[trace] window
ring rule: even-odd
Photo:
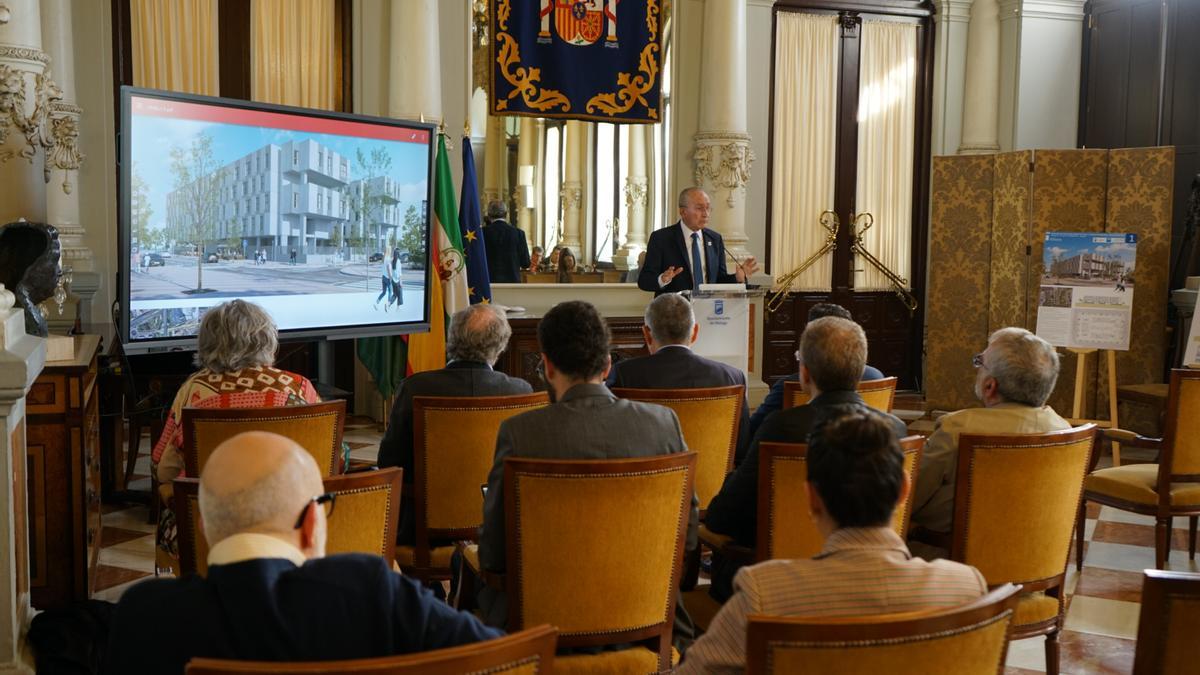
[[[299,191],[293,191],[292,196],[292,209],[299,209]]]
[[[562,142],[565,125],[560,122],[546,121],[545,150],[542,164],[544,168],[544,205],[543,214],[544,222],[542,246],[549,252],[558,242],[561,230],[562,219],[560,193],[562,181],[563,146]]]
[[[300,155],[299,150],[293,150],[293,165],[298,166],[300,162]]]

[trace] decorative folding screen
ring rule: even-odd
[[[970,357],[983,349],[990,332],[1010,324],[1035,330],[1044,233],[1051,231],[1133,232],[1139,234],[1137,270],[1130,351],[1117,353],[1118,383],[1127,384],[1154,382],[1161,378],[1166,345],[1166,305],[1174,147],[1113,150],[1035,150],[979,156],[934,157],[931,189],[930,264],[927,299],[925,389],[929,409],[954,410],[978,405],[972,392],[974,375]],[[1069,415],[1074,391],[1075,355],[1062,351],[1060,378],[1050,402],[1060,414]],[[1096,385],[1108,375],[1093,368],[1087,373],[1084,415],[1107,408],[1107,391]]]

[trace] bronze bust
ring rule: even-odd
[[[16,296],[16,304],[24,309],[26,333],[47,338],[48,330],[45,318],[38,305],[53,296],[61,275],[60,256],[60,245],[56,228],[48,224],[19,221],[0,226],[0,282]]]

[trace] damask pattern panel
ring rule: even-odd
[[[993,190],[991,242],[991,263],[989,285],[989,306],[988,333],[1007,326],[1026,326],[1026,288],[1029,264],[1028,248],[1031,226],[1030,196],[1032,177],[1030,169],[1034,152],[1026,150],[994,155],[995,171]]]
[[[1043,268],[1043,247],[1045,232],[1099,232],[1104,230],[1108,169],[1108,150],[1039,150],[1035,152],[1032,194],[1032,224],[1029,242],[1031,249],[1025,301],[1028,308],[1025,327],[1032,331],[1036,329],[1038,295]],[[1065,417],[1072,413],[1077,356],[1065,350],[1060,359],[1060,377],[1048,404]],[[1082,417],[1094,417],[1097,383],[1094,369],[1089,368],[1085,378]]]
[[[988,299],[993,195],[994,159],[989,155],[934,157],[931,183],[930,262],[926,300],[925,347],[925,392],[927,409],[955,410],[976,405],[973,389],[974,376],[971,357],[985,346],[989,312]]]
[[[1118,385],[1162,382],[1167,344],[1167,304],[1163,301],[1168,291],[1175,155],[1172,147],[1110,149],[1108,165],[1108,199],[1105,221],[1105,231],[1112,233],[1134,233],[1138,235],[1136,266],[1134,272],[1134,298],[1129,351],[1117,353]],[[1147,417],[1133,425],[1140,428],[1157,427],[1154,412],[1141,406],[1130,406],[1120,413]],[[1099,411],[1108,411],[1108,389],[1102,385],[1099,389],[1097,406]],[[1107,382],[1107,363],[1102,359],[1099,376],[1101,384]],[[1121,428],[1131,428],[1121,419]]]

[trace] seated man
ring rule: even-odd
[[[851,320],[835,317],[826,317],[808,323],[801,338],[800,381],[811,400],[805,405],[772,413],[757,431],[743,461],[726,479],[721,489],[709,504],[706,517],[706,526],[714,532],[731,536],[740,544],[753,548],[756,538],[758,493],[758,447],[763,441],[805,443],[811,429],[823,418],[853,412],[878,414],[898,438],[906,434],[906,424],[896,417],[873,410],[863,402],[855,389],[867,359],[867,341],[861,326]],[[730,584],[737,569],[736,561],[714,558],[710,594],[719,600],[727,599],[731,590]]]
[[[602,383],[610,368],[609,328],[593,305],[580,300],[558,303],[542,319],[537,329],[542,363],[554,405],[520,414],[503,421],[498,434],[494,467],[489,476],[478,550],[481,567],[490,572],[503,573],[506,565],[503,472],[504,459],[511,456],[565,459],[608,459],[642,457],[687,451],[676,415],[669,408],[616,398]],[[507,606],[503,592],[484,586],[479,593],[479,605],[486,623],[502,627],[506,619]],[[689,551],[696,545],[698,513],[694,496],[686,543]],[[689,639],[691,631],[690,621],[680,607],[676,623],[677,638]]]
[[[694,354],[690,347],[697,339],[699,328],[690,302],[678,293],[659,295],[650,302],[645,311],[643,334],[651,355],[624,360],[613,365],[605,383],[610,387],[622,387],[656,389],[719,387],[734,385],[746,385],[745,374],[737,368]],[[735,462],[740,462],[749,440],[749,423],[748,404],[744,401],[735,458]]]
[[[807,457],[807,489],[810,514],[825,541],[821,554],[810,560],[771,560],[741,570],[734,581],[736,592],[715,616],[707,632],[690,648],[678,673],[744,673],[747,615],[830,617],[875,615],[955,607],[985,595],[988,583],[975,568],[949,561],[928,562],[912,556],[890,525],[894,508],[906,497],[910,486],[903,470],[903,456],[896,436],[883,416],[859,411],[824,421],[809,435]]]
[[[997,330],[990,336],[987,348],[973,360],[976,367],[975,395],[985,407],[962,410],[939,417],[923,449],[915,487],[911,520],[910,545],[914,553],[930,559],[947,555],[953,518],[959,434],[1036,434],[1072,428],[1070,424],[1045,404],[1054,389],[1059,370],[1059,359],[1054,347],[1043,339],[1022,328],[1009,327]]]
[[[782,409],[785,385],[789,381],[798,381],[799,376],[798,372],[789,375],[777,381],[770,389],[767,395],[751,417],[749,427],[749,434],[751,438],[765,419],[772,413]],[[843,307],[834,303],[817,303],[810,308],[807,317],[808,323],[827,316],[834,316],[852,320],[852,314]],[[885,377],[881,371],[869,365],[865,365],[861,378],[862,381],[881,379]]]
[[[112,618],[105,673],[181,673],[191,657],[284,661],[311,661],[374,657],[444,648],[498,637],[501,633],[486,627],[470,615],[453,610],[412,581],[392,571],[380,556],[347,554],[325,557],[326,509],[334,507],[323,489],[321,474],[313,458],[290,439],[264,432],[247,432],[218,445],[206,464],[200,479],[199,502],[205,536],[210,545],[207,577],[163,578],[141,582],[125,592]]]
[[[532,393],[532,388],[528,382],[493,370],[493,366],[508,344],[512,331],[503,312],[492,305],[477,304],[457,312],[451,319],[446,344],[448,363],[444,369],[417,373],[403,381],[397,393],[386,432],[381,440],[378,461],[380,467],[400,466],[404,471],[405,484],[412,484],[414,463],[413,396],[451,396],[462,397],[512,395]],[[414,541],[415,525],[410,491],[405,489],[397,538],[399,544],[411,545]]]

